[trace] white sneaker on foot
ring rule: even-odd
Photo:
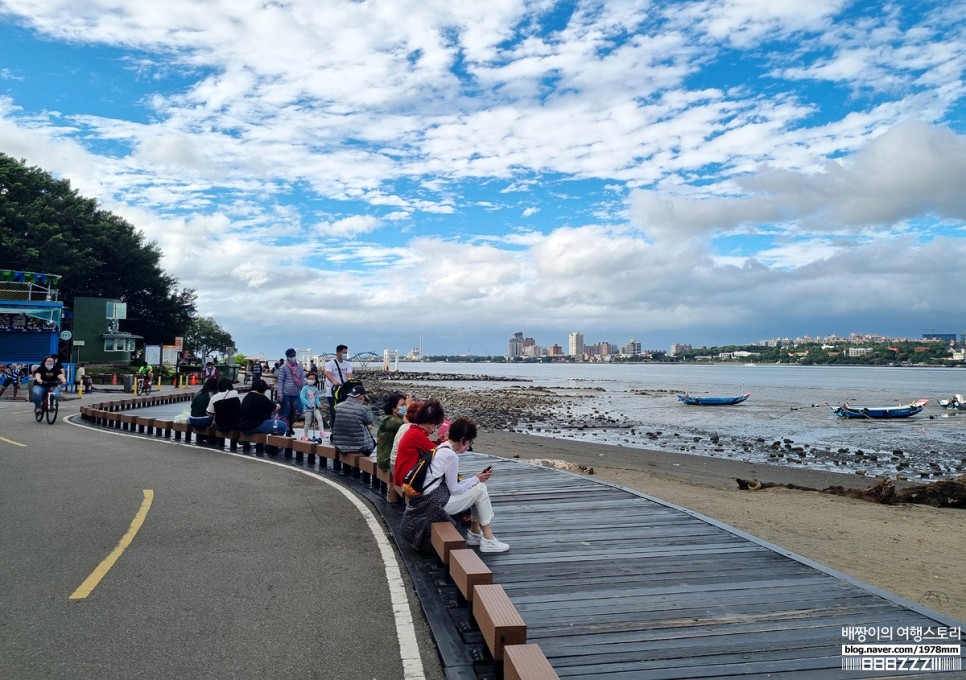
[[[489,539],[483,537],[481,540],[479,549],[481,553],[501,553],[509,550],[509,545],[496,539],[497,538]]]
[[[482,534],[480,533],[475,533],[469,530],[466,535],[465,542],[467,546],[478,546],[481,544]]]

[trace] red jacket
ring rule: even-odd
[[[406,431],[401,438],[393,471],[393,484],[402,485],[404,477],[418,461],[420,452],[432,450],[436,445],[428,436],[421,426],[413,424]]]

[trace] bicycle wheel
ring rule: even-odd
[[[46,419],[48,424],[52,424],[56,421],[59,409],[59,400],[51,396],[49,399],[48,407],[46,413]]]
[[[144,388],[143,383],[141,380],[137,380],[136,383],[136,394],[139,396],[143,395],[144,392]]]

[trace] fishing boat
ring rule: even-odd
[[[690,405],[714,406],[725,405],[735,405],[747,400],[751,393],[746,393],[738,396],[724,397],[698,397],[686,394],[677,396],[679,400],[684,403]]]
[[[847,403],[834,407],[825,402],[836,415],[846,418],[881,419],[902,418],[915,415],[922,411],[929,399],[920,399],[910,403],[893,406],[867,407],[860,407],[852,406]]]
[[[966,402],[960,393],[949,399],[941,399],[937,400],[938,405],[943,409],[952,410],[966,410]]]

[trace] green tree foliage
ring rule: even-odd
[[[177,288],[177,280],[165,273],[160,265],[162,253],[155,243],[146,241],[143,233],[118,216],[99,208],[96,201],[81,196],[72,189],[68,180],[56,180],[49,173],[0,153],[0,241],[3,245],[0,267],[61,275],[60,292],[62,301],[70,308],[74,296],[109,297],[126,302],[128,306],[127,330],[145,337],[148,342],[172,342],[196,312],[194,290]]]
[[[199,357],[202,361],[206,361],[208,356],[214,352],[225,354],[232,352],[234,347],[234,342],[229,332],[224,329],[211,317],[199,317],[192,320],[187,327],[184,339],[187,349]]]

